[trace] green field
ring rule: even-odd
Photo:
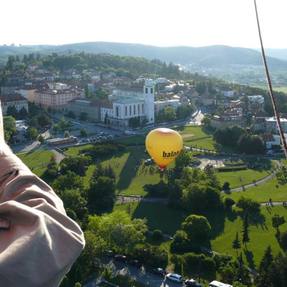
[[[283,207],[275,207],[267,209],[265,206],[261,209],[264,220],[261,224],[254,225],[250,225],[249,232],[250,241],[247,245],[246,249],[241,245],[241,251],[243,254],[246,262],[252,267],[252,264],[258,265],[268,245],[270,245],[274,254],[278,253],[281,249],[275,237],[276,230],[272,226],[272,217],[276,214],[283,215],[287,221],[287,210]],[[115,209],[125,210],[134,218],[146,218],[149,230],[159,229],[168,234],[172,235],[180,228],[180,224],[188,214],[178,210],[171,209],[165,205],[152,203],[145,203],[132,203],[121,205],[116,205]],[[235,238],[236,232],[238,232],[240,240],[243,223],[241,218],[235,213],[231,215],[226,215],[222,212],[212,213],[207,215],[212,227],[212,238],[211,242],[212,250],[223,254],[227,254],[232,256],[236,256],[236,252],[232,247],[232,242]],[[287,229],[287,222],[280,227],[281,232],[286,231]]]
[[[179,130],[179,131],[183,138],[184,142],[184,144],[188,146],[192,146],[200,148],[212,150],[216,150],[215,146],[215,142],[213,139],[212,135],[211,135],[204,131],[202,127],[198,126],[187,126],[182,129],[184,130]]]
[[[181,222],[183,221],[186,216],[185,213],[179,210],[172,209],[165,205],[156,203],[152,203],[144,202],[138,203],[132,202],[134,203],[130,203],[122,205],[116,205],[114,209],[120,210],[124,210],[128,212],[133,218],[144,218],[147,220],[147,224],[150,230],[159,229],[168,234],[173,235],[180,227]]]
[[[277,91],[282,92],[287,94],[287,86],[285,86],[275,87],[277,86],[273,87],[275,91]]]
[[[65,154],[68,156],[75,156],[79,154],[81,150],[82,150],[92,147],[92,145],[90,144],[86,145],[85,145],[74,147],[69,148],[65,150]]]
[[[154,184],[160,182],[160,177],[155,168],[144,165],[144,160],[149,157],[144,150],[144,145],[133,145],[133,137],[125,139],[130,146],[127,146],[125,151],[114,155],[107,159],[102,161],[103,166],[111,165],[115,172],[117,192],[126,195],[147,195],[143,188],[145,184]],[[160,229],[165,233],[172,235],[180,228],[180,224],[188,214],[180,210],[172,209],[165,205],[156,203],[139,202],[141,203],[131,203],[123,205],[116,205],[114,209],[124,209],[135,218],[146,218],[150,230]],[[287,210],[281,207],[274,207],[268,212],[267,208],[262,206],[262,212],[265,218],[265,222],[250,227],[250,232],[249,236],[252,240],[247,245],[247,251],[242,247],[245,260],[252,266],[252,264],[258,264],[267,246],[271,245],[274,253],[280,251],[280,247],[275,237],[275,231],[271,223],[271,218],[275,213],[287,216]],[[212,227],[212,239],[211,244],[213,250],[218,252],[232,255],[236,255],[236,251],[232,249],[232,243],[237,231],[241,238],[242,222],[241,218],[235,213],[231,215],[226,214],[222,211],[217,212],[209,211],[206,215]],[[243,192],[235,192],[224,197],[230,197],[237,201],[242,195],[249,197],[261,202],[268,201],[270,197],[275,201],[287,200],[287,187],[278,184],[275,178],[262,185],[253,187]],[[228,181],[234,187],[251,182],[267,175],[269,171],[265,170],[261,171],[248,169],[243,171],[217,173],[219,179],[221,183]],[[18,155],[36,174],[41,175],[42,174],[52,155],[52,151],[39,150],[34,152]],[[203,132],[200,127],[187,127],[181,131],[187,144],[193,145],[194,139],[204,140],[206,149],[208,145],[213,144],[212,138]],[[89,185],[89,181],[95,168],[94,164],[89,167],[84,180],[86,188]],[[66,150],[66,154],[71,155],[77,155],[81,149],[89,147],[87,145],[82,147],[76,147]],[[283,231],[287,230],[287,222],[280,229]],[[143,140],[136,136],[138,143]]]
[[[116,184],[117,192],[124,195],[145,195],[146,193],[143,188],[145,184],[157,184],[160,180],[160,175],[156,168],[154,168],[154,173],[152,173],[150,168],[145,166],[143,161],[149,157],[144,151],[144,146],[130,146],[132,147],[127,147],[125,152],[113,155],[111,158],[102,161],[101,163],[104,167],[110,165],[113,169],[116,175]],[[89,185],[89,182],[95,168],[95,165],[91,165],[88,170],[86,175],[84,179],[84,183],[86,187]],[[81,149],[87,148],[88,146],[82,147],[74,147],[69,149],[64,153],[71,155],[77,155]]]
[[[41,176],[45,170],[47,165],[49,162],[53,154],[51,151],[45,150],[39,150],[32,152],[28,153],[24,153],[18,154],[18,156],[33,172],[39,176]]]
[[[245,191],[239,192],[234,192],[229,195],[225,195],[229,197],[230,197],[236,201],[237,200],[242,196],[246,197],[251,198],[259,202],[267,202],[271,197],[273,201],[287,201],[287,186],[285,185],[279,185],[276,178],[274,178],[262,185],[255,186],[250,188]]]
[[[281,249],[275,236],[276,230],[272,227],[272,223],[271,218],[276,214],[283,215],[287,220],[287,212],[286,208],[282,207],[275,207],[267,209],[266,207],[262,207],[262,213],[265,218],[265,222],[261,224],[255,225],[251,225],[249,232],[250,241],[247,245],[247,252],[244,247],[241,247],[241,251],[252,268],[252,260],[257,266],[261,259],[265,250],[269,244],[270,245],[274,254],[277,254]],[[230,218],[232,219],[225,218],[224,224],[224,228],[223,232],[212,241],[212,248],[216,251],[222,253],[231,255],[236,256],[236,251],[232,247],[232,242],[235,237],[237,231],[240,238],[243,224],[240,217]],[[280,227],[281,232],[287,230],[287,223],[286,223]]]
[[[233,171],[217,172],[216,175],[221,185],[225,182],[229,182],[231,188],[239,187],[253,182],[255,179],[255,181],[263,178],[269,174],[269,172],[265,170],[260,171],[252,169],[245,169],[247,170]]]
[[[190,146],[196,146],[200,148],[210,149],[211,150],[215,150],[215,143],[213,140],[212,135],[204,131],[202,127],[198,126],[184,126],[186,127],[176,129],[179,131],[183,138],[184,142],[185,145]],[[144,145],[145,140],[145,136],[132,136],[116,140],[116,142],[121,143],[127,145]]]

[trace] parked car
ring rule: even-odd
[[[114,252],[111,250],[107,250],[105,253],[106,256],[109,257],[114,257]]]
[[[232,285],[224,283],[214,280],[215,281],[213,281],[209,283],[209,287],[232,287]]]
[[[190,287],[201,287],[201,284],[197,283],[197,281],[193,279],[188,279],[184,281],[185,285],[185,286]]]
[[[166,276],[166,278],[170,280],[171,281],[179,283],[182,283],[183,282],[182,277],[181,275],[174,273],[168,273]]]
[[[164,276],[166,275],[166,271],[162,268],[153,268],[151,271],[152,273]]]

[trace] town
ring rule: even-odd
[[[0,70],[0,98],[4,119],[5,138],[11,147],[33,172],[50,184],[63,201],[68,215],[79,223],[85,233],[87,248],[62,282],[62,287],[79,286],[197,286],[224,287],[265,286],[264,282],[273,282],[287,258],[279,253],[287,251],[286,194],[285,187],[287,176],[280,138],[267,90],[227,82],[182,71],[177,65],[138,58],[96,54],[82,54],[52,55],[31,54],[22,56],[10,56]],[[184,142],[184,149],[173,164],[163,172],[158,170],[144,149],[144,138],[149,131],[158,127],[173,128],[181,134]],[[287,118],[284,92],[277,92],[283,130],[287,135]],[[164,157],[172,156],[179,151],[163,152]]]

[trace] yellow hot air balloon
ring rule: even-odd
[[[154,161],[162,170],[166,168],[170,163],[172,163],[179,154],[183,147],[183,143],[181,135],[177,132],[171,129],[165,128],[158,128],[153,130],[147,135],[145,143],[147,151]]]

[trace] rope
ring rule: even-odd
[[[284,134],[281,123],[280,117],[273,92],[272,84],[270,75],[265,54],[261,32],[260,24],[259,19],[257,5],[256,0],[254,0],[254,4],[256,16],[258,32],[260,41],[261,48],[261,52],[264,66],[268,85],[269,93],[271,100],[275,118],[276,118],[277,126],[278,128],[282,146],[286,158],[287,160],[287,146]]]

